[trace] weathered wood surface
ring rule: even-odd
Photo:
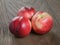
[[[60,45],[60,0],[0,0],[0,45]],[[13,17],[17,16],[17,12],[19,9],[20,8],[24,6],[30,6],[34,7],[37,11],[40,10],[41,11],[42,10],[47,12],[50,13],[54,20],[54,24],[52,30],[48,33],[44,35],[36,35],[31,33],[30,35],[24,38],[17,38],[12,35],[9,30],[8,25],[9,27],[9,22]]]

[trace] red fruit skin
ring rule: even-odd
[[[20,23],[19,24],[20,26],[19,27],[20,33],[19,31],[20,36],[24,35],[25,36],[30,34],[31,30],[31,24],[30,20],[26,19],[22,19]],[[22,30],[23,30],[23,31],[22,32]],[[25,30],[26,30],[26,31],[25,32]]]
[[[37,12],[32,18],[32,26],[34,30],[37,34],[43,34],[48,33],[51,29],[53,25],[53,20],[51,16],[46,12]],[[40,16],[40,17],[39,18],[39,16]]]
[[[29,19],[33,18],[32,17],[35,13],[36,12],[34,8],[30,7],[21,7],[23,8],[19,9],[18,14],[18,16],[22,16],[27,18]]]
[[[29,19],[22,17],[24,18],[16,17],[10,22],[9,27],[9,29],[11,33],[18,37],[24,37],[29,35],[31,31],[31,23]]]

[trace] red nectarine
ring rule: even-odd
[[[34,30],[37,34],[44,34],[50,31],[53,25],[53,20],[51,15],[46,12],[40,11],[36,13],[32,18],[32,26]]]

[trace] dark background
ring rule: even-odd
[[[60,45],[60,0],[0,0],[0,45]],[[32,33],[28,36],[24,38],[17,38],[13,36],[10,32],[8,26],[9,28],[9,22],[13,17],[17,16],[17,11],[22,7],[24,6],[30,6],[34,7],[37,11],[41,10],[40,11],[42,10],[47,12],[50,13],[54,20],[54,24],[53,27],[50,32],[44,35],[36,35]]]

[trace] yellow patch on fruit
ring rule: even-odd
[[[48,16],[50,15],[46,12],[45,12],[41,15],[45,15]]]
[[[36,20],[35,24],[38,29],[42,28],[42,24],[41,24],[37,21]]]
[[[41,14],[38,14],[38,19],[49,16],[49,14],[45,12]]]
[[[42,18],[45,17],[46,14],[40,14],[39,13],[38,18]]]

